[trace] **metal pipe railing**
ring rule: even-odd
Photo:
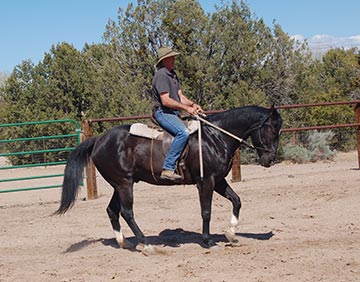
[[[0,128],[13,127],[21,127],[35,125],[47,125],[63,123],[69,123],[74,125],[75,129],[75,133],[54,135],[18,138],[0,139],[0,144],[9,144],[25,142],[38,140],[42,142],[46,140],[66,138],[76,138],[76,143],[79,144],[81,139],[81,128],[79,124],[76,120],[66,119],[60,120],[53,120],[37,121],[14,123],[0,124]],[[9,151],[8,149],[4,152],[0,152],[0,157],[29,155],[53,153],[69,152],[75,149],[75,147],[60,147],[62,148],[57,148],[38,150]],[[60,159],[56,161],[46,161],[46,158],[45,161],[36,163],[34,162],[22,164],[0,166],[0,171],[13,169],[34,167],[47,166],[51,166],[63,164],[67,162]],[[14,178],[0,179],[0,183],[31,180],[35,179],[50,178],[60,177],[65,174],[50,174],[52,175],[31,176]],[[16,188],[14,189],[0,190],[0,193],[15,192],[21,191],[45,189],[61,187],[63,185],[57,184],[59,185],[52,185],[33,187]]]

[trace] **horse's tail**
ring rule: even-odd
[[[84,168],[88,162],[95,143],[96,137],[91,137],[93,138],[88,139],[83,142],[72,151],[69,157],[65,167],[61,198],[61,203],[59,209],[54,214],[63,214],[73,206],[77,196],[81,182],[83,178],[84,174]]]

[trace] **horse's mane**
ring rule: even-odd
[[[253,121],[259,120],[259,117],[267,116],[269,111],[270,110],[263,107],[257,106],[242,106],[244,107],[240,107],[234,108],[224,111],[207,116],[207,120],[216,124],[231,125],[235,119],[237,122],[241,120],[248,121]]]

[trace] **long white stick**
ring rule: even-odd
[[[198,135],[199,149],[199,153],[200,169],[200,180],[203,181],[203,175],[204,177],[203,168],[203,164],[202,147],[202,136],[201,123],[199,119],[197,120],[198,126]]]

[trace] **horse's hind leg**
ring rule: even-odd
[[[123,234],[119,220],[120,211],[121,207],[119,198],[116,191],[115,190],[108,206],[106,210],[110,220],[115,236],[115,238],[120,247],[129,249],[130,248],[134,248],[134,245],[124,238]]]
[[[156,253],[158,251],[153,246],[147,245],[146,239],[144,235],[140,229],[135,221],[134,217],[133,208],[133,188],[132,184],[127,185],[117,186],[114,193],[107,210],[109,216],[114,230],[116,239],[120,246],[124,248],[135,248],[136,246],[125,239],[122,233],[121,228],[119,222],[119,213],[121,215],[135,235],[139,243],[144,247],[142,251],[144,255],[148,255]]]
[[[233,206],[232,214],[230,223],[230,227],[229,231],[225,233],[225,235],[230,242],[237,242],[237,240],[235,237],[236,228],[239,222],[239,217],[241,205],[241,201],[240,198],[235,192],[229,185],[225,179],[222,179],[222,180],[215,184],[215,191],[219,194],[232,202]]]
[[[136,222],[134,218],[133,207],[133,185],[128,184],[125,189],[125,187],[119,188],[118,191],[120,198],[121,207],[120,211],[121,215],[127,223],[128,225],[135,235],[140,245],[141,252],[145,255],[150,255],[160,253],[165,253],[161,250],[160,250],[154,246],[148,244],[146,238],[140,229]]]
[[[145,244],[145,237],[135,221],[134,217],[133,208],[133,196],[132,185],[131,187],[122,189],[119,193],[120,195],[121,209],[120,211],[121,215],[127,223],[128,225],[135,235],[139,243]]]

